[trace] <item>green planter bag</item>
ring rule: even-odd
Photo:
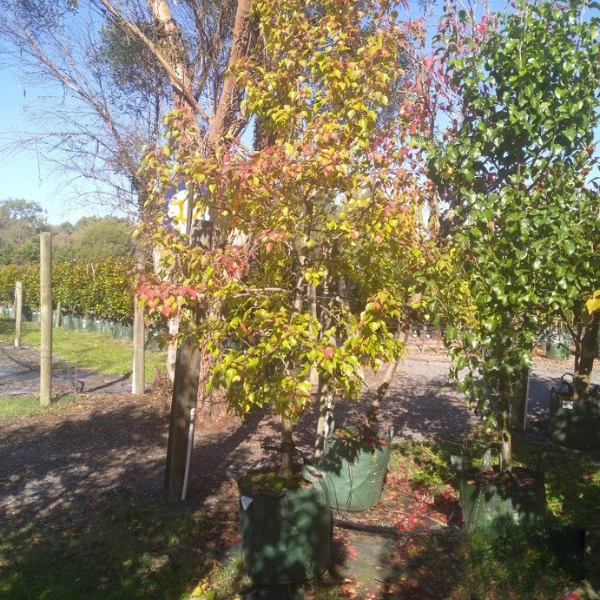
[[[511,525],[534,525],[543,524],[546,516],[546,501],[544,483],[544,458],[540,460],[537,470],[514,468],[511,473],[502,470],[501,457],[498,451],[499,469],[494,469],[492,463],[492,451],[488,450],[484,456],[482,467],[463,470],[463,458],[452,456],[452,464],[457,469],[458,487],[461,507],[463,512],[464,527],[470,531],[479,529],[494,530],[501,532]]]
[[[547,358],[554,360],[567,360],[570,356],[569,341],[566,335],[561,334],[556,336],[552,336],[548,339],[546,348],[547,352]]]
[[[550,409],[550,423],[551,437],[556,443],[573,448],[596,450],[600,449],[600,387],[591,385],[589,398],[573,401],[573,374],[566,373],[562,376],[560,386],[551,390]]]
[[[356,439],[339,437],[332,435],[326,438],[323,457],[319,463],[318,468],[325,474],[331,507],[343,512],[367,510],[377,504],[381,495],[388,466],[391,449],[392,430],[390,429],[385,436],[381,437],[375,445],[366,445]],[[347,428],[351,430],[357,428]]]
[[[243,564],[248,574],[257,585],[273,585],[303,581],[320,576],[329,564],[331,536],[331,522],[327,488],[322,474],[313,467],[305,466],[301,474],[306,484],[298,488],[268,491],[263,490],[257,491],[245,479],[228,474],[237,480],[240,494],[239,514],[241,523]]]

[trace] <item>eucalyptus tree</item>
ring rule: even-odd
[[[235,64],[254,49],[254,23],[250,16],[251,0],[136,0],[114,3],[109,0],[0,0],[0,53],[5,63],[18,67],[26,81],[49,85],[51,97],[34,103],[39,120],[36,131],[22,139],[36,145],[44,156],[81,177],[103,182],[98,191],[135,207],[137,213],[144,212],[145,198],[156,182],[140,179],[138,170],[141,147],[156,148],[161,133],[160,118],[169,110],[178,109],[183,120],[193,122],[197,127],[195,149],[206,156],[218,152],[223,140],[238,135],[247,123],[241,109],[242,92],[236,81]],[[172,425],[189,420],[189,407],[195,404],[197,391],[191,390],[183,410],[179,394],[173,404]],[[195,239],[195,232],[189,231],[188,243]],[[181,375],[191,367],[183,365]]]
[[[142,148],[156,145],[160,138],[162,116],[174,107],[185,108],[189,115],[200,120],[205,137],[209,135],[225,83],[237,3],[230,0],[190,0],[186,2],[172,2],[165,0],[140,0],[114,5],[107,0],[91,0],[47,2],[43,0],[2,0],[0,15],[0,56],[4,65],[12,66],[19,75],[24,91],[41,90],[44,95],[26,100],[32,129],[17,136],[16,145],[34,146],[41,157],[77,179],[82,178],[98,183],[97,192],[120,207],[130,207],[138,215],[145,201],[145,184],[139,180],[138,169]],[[232,112],[236,113],[234,104],[228,103]]]

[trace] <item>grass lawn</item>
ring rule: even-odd
[[[53,349],[54,355],[67,362],[71,367],[89,369],[99,373],[126,376],[131,373],[133,354],[133,347],[131,342],[121,341],[109,336],[94,332],[75,332],[60,328],[53,328]],[[146,353],[145,370],[145,378],[147,382],[152,382],[156,370],[164,370],[165,358],[165,352],[148,352]],[[22,324],[21,344],[38,347],[40,343],[40,324],[26,322]],[[0,318],[0,341],[13,343],[15,335],[15,324],[12,319]]]
[[[39,397],[4,397],[0,396],[0,420],[13,417],[24,416],[33,416],[50,411],[68,411],[72,402],[76,399],[76,395],[67,395],[54,399],[49,407],[41,407]]]

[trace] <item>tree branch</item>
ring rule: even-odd
[[[118,25],[124,28],[136,36],[148,49],[165,70],[172,84],[185,100],[188,104],[206,123],[210,123],[210,118],[203,109],[199,105],[190,89],[185,84],[181,77],[174,70],[167,60],[148,37],[134,24],[126,20],[117,9],[113,6],[109,0],[97,0],[102,4],[110,15],[114,18]]]

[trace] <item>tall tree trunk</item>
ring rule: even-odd
[[[333,404],[333,400],[329,377],[319,372],[317,377],[318,383],[317,395],[318,401],[318,418],[314,454],[315,461],[318,462],[323,455],[326,436],[332,432],[328,432],[328,425],[332,422]]]
[[[373,398],[366,409],[363,430],[363,437],[367,438],[372,438],[375,434],[378,427],[378,421],[380,408],[383,401],[396,374],[401,359],[397,359],[388,363],[382,382],[379,385]],[[399,324],[394,335],[397,339],[401,336],[405,345],[411,330],[411,322],[408,318],[403,324]]]
[[[310,312],[311,316],[316,320],[318,319],[317,302],[317,291],[316,286],[313,282],[308,285],[308,297]],[[319,375],[317,367],[315,363],[312,363],[310,371],[310,377],[312,392],[314,393],[318,393],[319,379]]]
[[[511,427],[520,431],[525,431],[527,420],[527,414],[529,383],[530,369],[524,366],[517,375],[517,381],[515,387],[515,401],[512,407],[511,416]]]
[[[332,416],[335,400],[332,396],[333,391],[331,377],[322,373],[318,373],[317,380],[317,393],[318,419],[314,453],[316,461],[322,457],[328,422],[332,420]],[[331,328],[333,322],[332,318],[333,302],[331,291],[331,276],[327,275],[324,279],[321,292],[324,299],[323,304],[326,308],[320,316],[322,331],[326,331]],[[331,346],[335,346],[337,342],[336,337],[332,336],[329,341]],[[332,255],[336,252],[332,249]]]
[[[167,462],[165,476],[165,488],[171,498],[175,500],[181,499],[183,490],[188,442],[188,433],[192,410],[196,408],[196,398],[198,386],[200,359],[200,349],[193,341],[185,341],[179,349],[173,391],[167,452]]]
[[[289,477],[293,474],[294,462],[295,443],[293,437],[292,422],[286,417],[282,416],[282,434],[281,455],[281,459],[279,473],[279,477]]]
[[[388,364],[382,381],[376,391],[375,395],[366,410],[363,431],[363,435],[368,437],[373,435],[377,428],[379,413],[381,405],[385,397],[394,378],[401,359],[398,359]],[[403,344],[406,346],[414,320],[411,307],[408,312],[402,320],[398,322],[394,335],[395,339],[402,339]],[[412,295],[409,301],[409,308],[422,300],[422,294],[419,292]]]
[[[500,425],[501,445],[501,453],[503,469],[509,472],[512,470],[512,442],[509,429],[510,423],[510,416],[511,398],[512,398],[517,379],[511,381],[509,377],[501,374],[499,384],[499,402],[501,406],[498,407],[498,417],[503,420]]]
[[[574,377],[574,399],[577,400],[585,396],[591,381],[591,374],[593,369],[598,337],[600,330],[600,312],[597,312],[592,315],[592,319],[585,328],[583,337],[581,343],[581,351],[580,355],[576,361]]]
[[[252,0],[238,0],[232,46],[228,63],[228,74],[215,114],[211,120],[209,130],[200,151],[207,156],[214,152],[222,137],[227,133],[236,132],[235,118],[239,111],[241,97],[235,78],[235,65],[248,53],[252,38],[250,16]],[[178,353],[176,366],[172,409],[172,420],[178,421],[174,414],[183,414],[191,408],[196,408],[199,395],[204,395],[204,386],[200,386],[200,372],[205,371],[208,358],[200,348],[196,347],[196,352],[187,351]],[[168,490],[172,497],[180,497],[183,479],[179,480],[179,475],[186,460],[187,442],[186,431],[178,427],[172,427],[169,436],[169,454],[167,469]],[[218,233],[218,222],[212,222],[208,228],[206,221],[191,231],[190,242],[193,246],[202,246],[212,248]],[[162,0],[153,0],[158,8]],[[284,426],[289,425],[291,437],[291,425],[288,421]],[[194,374],[196,378],[192,381],[190,374]],[[288,435],[286,429],[283,436]]]
[[[143,395],[145,392],[145,335],[144,308],[140,304],[137,295],[134,300],[134,324],[133,322],[134,338],[133,342],[134,350],[133,362],[132,395]],[[135,252],[136,262],[136,272],[138,279],[143,276],[145,268],[145,258],[143,250],[138,247]]]
[[[234,68],[249,52],[252,45],[255,29],[254,25],[251,21],[252,0],[238,0],[233,36],[233,41],[228,63],[228,75],[225,80],[216,111],[211,122],[207,148],[208,151],[213,151],[225,133],[238,134],[245,120],[238,123],[239,109],[242,98],[242,91],[237,83],[237,75]]]
[[[512,442],[510,434],[508,431],[503,431],[501,438],[501,450],[502,462],[503,470],[510,472],[512,471]]]

